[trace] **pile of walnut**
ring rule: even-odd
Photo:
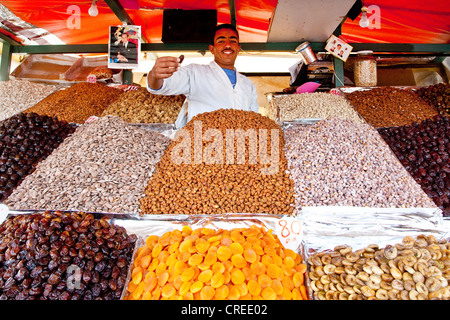
[[[348,246],[336,246],[333,252],[321,252],[308,257],[308,263],[310,267],[309,277],[313,298],[321,300],[422,300],[434,299],[450,300],[450,288],[448,284],[450,277],[450,243],[443,241],[438,242],[433,235],[420,235],[415,239],[411,236],[404,237],[401,244],[389,245],[380,249],[377,244],[370,245],[363,249],[354,251]]]
[[[221,109],[213,112],[203,113],[194,117],[183,129],[184,134],[170,144],[151,178],[145,191],[146,197],[141,199],[141,214],[204,214],[227,213],[260,213],[289,214],[293,212],[294,197],[292,180],[287,172],[287,163],[284,153],[284,141],[281,129],[273,120],[253,112],[229,109]],[[262,141],[261,132],[267,132],[267,154],[276,160],[273,172],[268,174],[262,169],[269,169],[269,165],[263,161],[249,162],[249,139],[245,138],[245,162],[239,164],[237,142],[239,137],[231,140],[237,147],[233,150],[227,147],[226,139],[231,130],[237,133],[239,128],[245,132],[252,129],[258,134],[257,143]],[[216,162],[205,156],[213,145],[213,141],[223,146],[222,154],[215,155],[223,158],[222,163]],[[190,153],[184,162],[177,162],[179,146],[187,141],[186,153]],[[275,136],[279,142],[278,151],[278,157],[272,157],[272,140]],[[215,129],[215,134],[220,134],[220,138],[208,137],[208,133]],[[227,155],[233,157],[234,163],[226,160]],[[197,134],[202,141],[196,146]]]
[[[136,90],[131,90],[126,92],[104,110],[102,116],[111,115],[116,115],[120,117],[128,123],[174,123],[180,111],[182,105],[185,99],[184,95],[171,96],[155,95],[150,93],[144,88],[139,88]]]

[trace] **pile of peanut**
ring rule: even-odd
[[[294,200],[293,189],[293,183],[287,172],[287,164],[284,152],[284,141],[280,127],[272,120],[257,113],[230,109],[221,109],[217,111],[201,114],[193,118],[179,133],[184,132],[170,144],[149,181],[145,191],[146,196],[141,201],[141,214],[203,214],[226,213],[263,213],[286,214],[292,213]],[[259,160],[254,162],[250,161],[249,139],[245,139],[245,162],[239,163],[237,143],[238,138],[231,140],[236,148],[228,155],[234,159],[234,163],[227,162],[227,154],[231,149],[226,147],[227,129],[236,132],[240,129],[244,131],[253,130],[260,136],[255,139],[262,141],[260,130],[267,133],[267,154],[271,155],[272,140],[279,141],[277,148],[276,167]],[[209,157],[210,147],[214,145],[213,141],[223,146],[223,154],[213,154]],[[180,152],[180,146],[187,141],[187,147],[182,154],[186,153],[185,162],[176,162]],[[206,137],[209,129],[213,130],[222,136],[216,138]],[[196,136],[199,134],[202,141],[196,146]],[[264,170],[270,171],[271,167],[275,169],[268,174]]]
[[[407,300],[450,299],[450,290],[448,283],[450,276],[450,243],[444,241],[438,242],[434,236],[418,235],[415,240],[412,236],[405,236],[400,244],[386,245],[383,249],[375,244],[369,245],[365,248],[353,251],[351,247],[343,245],[335,247],[333,251],[324,251],[308,257],[310,285],[314,299],[323,300]]]
[[[126,92],[108,106],[102,113],[103,116],[110,115],[117,115],[129,123],[175,123],[185,98],[183,95],[173,96],[169,96],[157,95],[149,93],[146,88],[139,88],[136,90],[131,90]]]

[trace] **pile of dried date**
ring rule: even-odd
[[[129,236],[123,227],[110,224],[107,219],[96,219],[93,215],[80,212],[65,213],[64,212],[47,212],[10,217],[0,225],[0,300],[91,300],[96,299],[107,300],[120,299],[126,280],[128,270],[137,238],[134,234]]]
[[[444,240],[438,241],[433,235],[418,235],[417,237],[405,236],[400,243],[382,248],[375,244],[369,245],[365,248],[354,251],[350,246],[342,245],[335,247],[333,251],[325,251],[311,255],[308,259],[311,294],[315,299],[326,300],[450,300],[450,289],[448,281],[450,280],[450,243]]]

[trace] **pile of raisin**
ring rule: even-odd
[[[0,124],[0,202],[7,198],[26,176],[32,173],[38,163],[46,158],[66,137],[74,132],[76,127],[72,124],[51,117],[39,115],[34,113],[24,114],[20,113],[4,120]]]
[[[47,212],[11,216],[0,225],[0,300],[115,300],[121,298],[137,237],[133,235],[128,235],[123,227],[110,224],[106,218],[98,219],[91,214],[79,212],[66,213],[45,211]]]

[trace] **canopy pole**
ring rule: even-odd
[[[7,42],[3,41],[1,41],[2,45],[2,51],[0,61],[0,81],[8,81],[9,79],[10,70],[12,57],[12,51],[11,44]]]

